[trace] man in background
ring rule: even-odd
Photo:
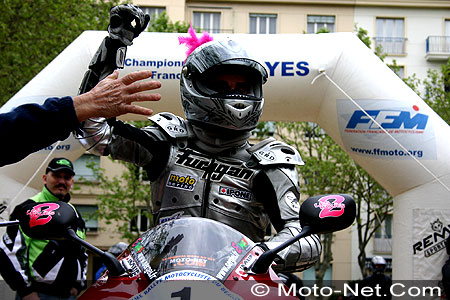
[[[75,299],[86,286],[87,255],[84,248],[69,240],[44,240],[34,239],[24,234],[19,226],[10,226],[0,241],[0,273],[10,287],[17,292],[16,299],[33,300],[56,299]],[[70,191],[74,183],[74,171],[72,162],[65,158],[53,158],[49,164],[43,177],[44,186],[41,192],[15,207],[9,219],[16,220],[22,207],[32,202],[41,203],[52,201],[70,202]],[[85,223],[78,213],[76,234],[81,238],[85,239]]]

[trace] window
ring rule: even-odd
[[[193,15],[193,27],[201,31],[206,31],[210,33],[220,33],[220,17],[221,17],[220,13],[212,12],[194,12]]]
[[[249,33],[252,34],[275,34],[277,30],[276,27],[277,19],[277,15],[273,14],[250,14],[250,24]]]
[[[404,70],[405,72],[404,66],[394,65],[388,65],[393,72],[396,73],[396,74],[398,77],[403,79],[405,75],[405,74]]]
[[[405,54],[405,48],[404,27],[404,19],[400,18],[376,18],[376,28],[375,47],[382,46],[382,52],[388,54]]]
[[[137,232],[144,232],[151,227],[151,219],[146,216],[146,213],[147,209],[143,208],[141,209],[140,210],[140,214],[135,217],[135,218],[131,220],[130,225],[130,231]]]
[[[97,179],[92,168],[88,166],[90,166],[94,164],[98,166],[100,165],[100,157],[95,155],[89,154],[84,154],[74,162],[74,167],[75,175],[74,177],[75,181],[79,180],[94,181]]]
[[[334,32],[335,30],[335,16],[330,16],[312,15],[308,15],[307,18],[307,33],[316,33],[321,29],[325,29],[329,32]]]
[[[84,221],[85,221],[86,229],[87,232],[97,232],[98,230],[98,223],[96,215],[98,208],[96,205],[74,205],[81,215]]]
[[[387,215],[380,227],[379,227],[375,233],[374,240],[374,251],[378,253],[391,253],[392,251],[391,238],[392,240],[392,215]],[[378,220],[377,222],[376,220],[376,227],[379,223]]]
[[[446,19],[445,22],[445,38],[444,36],[445,42],[445,47],[444,52],[450,52],[450,19]]]
[[[158,17],[161,13],[166,11],[166,8],[164,7],[140,7],[143,11],[146,14],[150,15],[151,19],[155,18],[153,17]]]
[[[392,238],[392,215],[387,215],[380,227],[379,227],[375,233],[375,238]],[[376,224],[377,227],[379,223],[377,219]]]

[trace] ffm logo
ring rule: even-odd
[[[197,177],[192,175],[188,175],[174,172],[170,172],[168,180],[166,186],[174,188],[186,190],[191,191],[193,190],[198,181]]]
[[[406,129],[425,130],[428,120],[428,115],[416,112],[418,113],[413,114],[409,111],[389,110],[367,110],[366,113],[385,129]],[[375,130],[380,129],[373,120],[366,115],[362,110],[355,110],[353,113],[345,128],[348,129],[358,129]],[[413,106],[414,110],[418,111],[419,107]]]

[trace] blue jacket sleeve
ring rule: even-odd
[[[45,101],[43,105],[33,104],[24,104],[7,113],[0,114],[0,141],[2,145],[0,149],[0,167],[9,164],[17,162],[34,152],[52,144],[57,141],[66,139],[72,131],[78,127],[79,123],[71,97],[66,97],[62,98],[50,98]]]

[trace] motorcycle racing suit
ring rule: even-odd
[[[298,174],[295,167],[303,163],[297,149],[269,138],[251,147],[248,141],[251,131],[257,126],[263,107],[262,86],[267,79],[267,72],[261,64],[249,57],[246,51],[233,40],[214,41],[208,38],[208,42],[199,46],[194,42],[196,48],[189,52],[181,71],[180,89],[182,104],[186,119],[167,113],[161,113],[151,117],[152,125],[140,129],[116,120],[90,119],[80,124],[80,128],[74,133],[86,149],[97,155],[109,155],[113,158],[133,163],[145,169],[152,186],[152,210],[155,224],[182,216],[206,217],[227,224],[257,242],[263,242],[270,222],[278,233],[261,246],[271,249],[301,232],[299,220],[299,189]],[[302,270],[308,268],[318,260],[321,252],[320,239],[315,235],[300,239],[280,253],[277,267],[285,271]],[[94,56],[80,90],[84,91],[86,87],[95,85],[94,79],[104,77],[113,69],[124,65],[113,63],[113,67],[101,57],[115,57],[118,50],[104,42],[98,50],[106,55]],[[189,32],[196,42],[195,31],[191,28]],[[126,11],[130,15],[136,12]]]
[[[273,139],[267,139],[253,146],[246,143],[240,147],[231,149],[221,153],[213,154],[201,150],[195,143],[196,138],[190,122],[169,113],[161,113],[150,118],[154,125],[139,129],[116,120],[111,126],[106,122],[90,122],[84,126],[85,136],[92,137],[82,141],[86,147],[95,141],[97,146],[90,150],[99,155],[109,155],[113,158],[134,163],[145,169],[152,184],[152,199],[154,220],[155,224],[181,216],[192,216],[210,218],[229,225],[255,241],[263,241],[270,221],[278,233],[265,244],[270,248],[298,234],[301,230],[299,222],[299,191],[298,174],[294,166],[304,164],[296,149]],[[285,270],[300,270],[308,268],[317,260],[321,250],[320,239],[314,235],[302,239],[280,254],[279,267]],[[98,140],[95,136],[103,136],[103,140]]]

